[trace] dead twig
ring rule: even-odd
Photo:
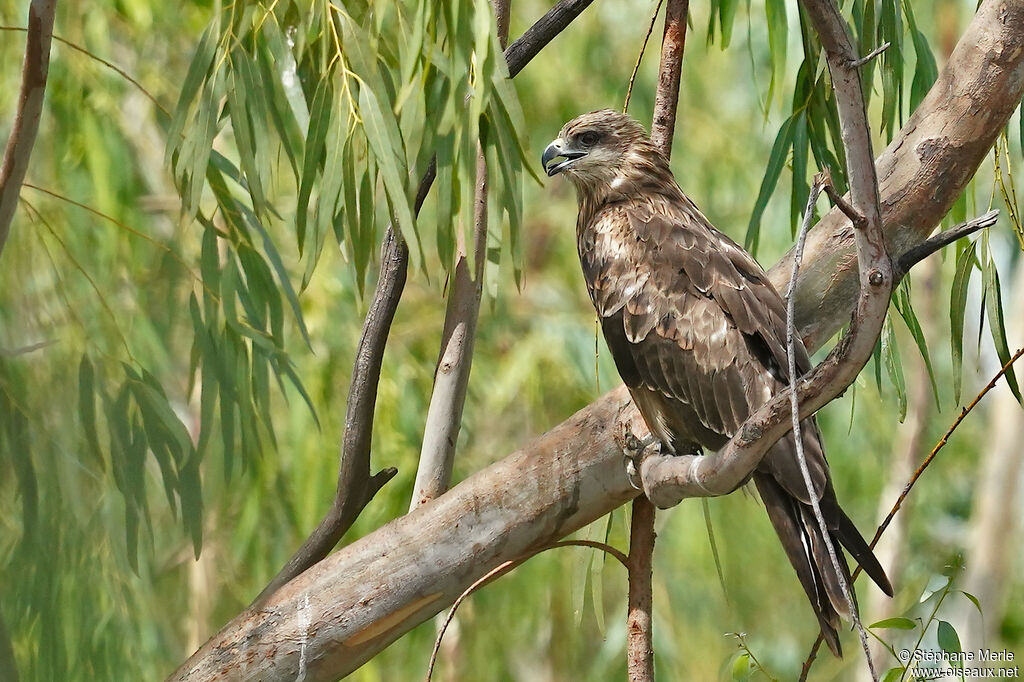
[[[786,336],[788,369],[789,373],[791,416],[796,455],[803,480],[808,492],[808,497],[831,563],[844,595],[851,617],[860,637],[870,674],[873,680],[878,680],[868,643],[867,633],[860,619],[856,601],[851,590],[851,584],[847,581],[832,539],[832,534],[824,518],[808,467],[803,447],[798,399],[796,387],[798,379],[795,356],[795,289],[807,234],[812,219],[814,206],[823,186],[828,186],[828,177],[823,174],[818,174],[809,193],[802,224],[794,253],[792,271],[787,292],[787,327]]]
[[[491,570],[475,581],[464,591],[455,600],[439,629],[429,662],[425,680],[430,682],[444,635],[462,601],[471,594],[483,586],[507,573],[520,565],[529,558],[548,550],[563,547],[577,546],[598,549],[614,557],[619,563],[628,568],[628,559],[621,551],[605,543],[585,540],[567,540],[550,544],[519,559],[506,561]]]
[[[903,278],[914,265],[933,253],[950,244],[981,229],[989,227],[995,223],[1000,213],[998,210],[991,210],[983,215],[936,234],[908,250],[897,259],[894,265],[894,276],[897,282]]]
[[[1024,355],[1024,347],[1017,350],[967,406],[963,408],[931,451],[914,472],[901,492],[883,521],[878,527],[869,545],[873,549],[889,526],[916,483],[934,460],[939,451],[944,447],[953,433],[990,390],[995,387],[998,381],[1010,368],[1018,360]],[[810,668],[823,641],[820,633],[812,646],[802,666],[799,682],[805,682]],[[863,571],[858,565],[852,574],[852,581],[856,580]]]
[[[653,32],[657,17],[659,14],[664,0],[659,0],[651,17],[647,32],[639,52],[632,72],[630,76],[624,101],[623,108],[623,113],[627,113],[635,80],[637,75],[650,38]]]

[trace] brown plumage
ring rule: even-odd
[[[650,142],[643,128],[628,116],[608,110],[587,113],[567,123],[541,158],[549,175],[564,173],[576,188],[579,207],[577,230],[578,251],[589,292],[617,367],[645,421],[667,451],[682,454],[722,448],[750,414],[788,384],[785,306],[761,267],[748,253],[714,227],[677,185],[664,155]],[[774,527],[812,605],[831,651],[841,656],[838,632],[840,617],[850,618],[849,609],[811,507],[790,434],[769,451],[751,476]],[[802,422],[802,439],[807,462],[833,542],[844,546],[886,594],[893,594],[884,572],[859,532],[837,503],[815,419]],[[807,351],[798,342],[796,364],[800,374],[811,369]],[[848,580],[845,558],[840,551],[841,567]]]

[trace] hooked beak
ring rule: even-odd
[[[552,143],[547,146],[542,155],[541,160],[545,171],[548,176],[554,176],[572,164],[575,160],[585,156],[588,152],[571,149],[566,147],[564,142],[561,138],[557,138]],[[556,159],[564,159],[559,161]]]

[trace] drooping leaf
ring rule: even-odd
[[[959,404],[961,396],[964,322],[969,281],[971,273],[977,261],[975,253],[976,242],[972,242],[961,251],[957,257],[956,268],[950,295],[951,353],[953,368],[954,402]]]
[[[795,117],[791,116],[783,123],[778,132],[771,151],[768,162],[752,212],[745,238],[744,245],[746,249],[756,254],[759,241],[761,218],[777,183],[793,140],[793,132]]]

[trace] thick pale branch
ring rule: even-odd
[[[233,680],[294,681],[302,658],[306,661],[305,682],[332,681],[348,674],[412,627],[446,608],[473,582],[505,561],[517,561],[609,512],[637,494],[626,479],[621,453],[612,436],[624,410],[633,408],[625,389],[621,386],[519,451],[456,485],[442,496],[345,547],[279,589],[261,607],[244,611],[208,642],[169,679],[174,680]]]
[[[0,170],[0,256],[2,254],[17,205],[21,187],[27,172],[30,157],[39,128],[48,73],[56,0],[32,0],[29,6],[28,26],[26,36],[26,47],[17,109]]]
[[[341,550],[281,589],[260,608],[248,610],[228,624],[170,678],[176,680],[236,679],[295,680],[302,650],[316,668],[306,680],[331,680],[357,667],[406,632],[452,603],[473,581],[507,560],[520,559],[525,551],[545,545],[597,519],[636,495],[624,472],[622,453],[613,438],[614,424],[626,418],[640,419],[622,386],[598,400],[521,451],[471,476],[440,498]],[[1024,85],[1024,5],[986,0],[927,98],[878,161],[887,243],[892,254],[902,254],[926,239],[967,182],[1019,102]],[[857,304],[858,280],[851,275],[856,261],[849,223],[835,210],[810,234],[796,299],[797,327],[811,352],[822,345]],[[785,258],[770,271],[781,274],[776,283],[783,290],[791,263]]]

